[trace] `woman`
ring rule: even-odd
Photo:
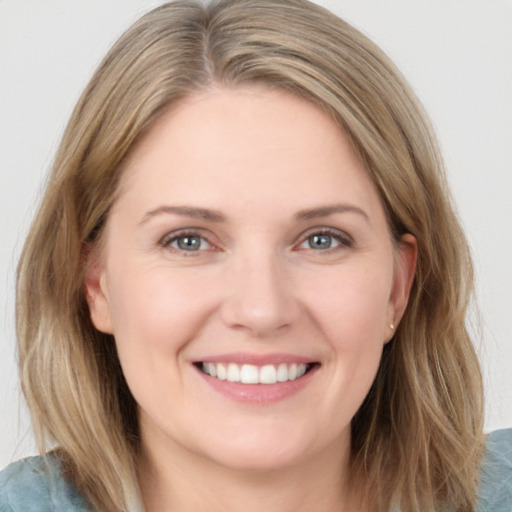
[[[95,510],[280,510],[476,510],[505,510],[511,489],[490,487],[511,464],[494,458],[506,449],[507,431],[485,443],[482,431],[482,395],[479,368],[464,322],[471,282],[471,265],[465,241],[448,199],[440,157],[425,117],[405,82],[383,54],[361,34],[325,10],[301,0],[281,1],[222,1],[205,7],[192,2],[169,3],[141,18],[112,48],[81,97],[64,136],[43,201],[26,243],[19,267],[17,310],[21,377],[42,453],[50,440],[57,448],[47,456],[15,464],[2,473],[1,505],[14,509]]]

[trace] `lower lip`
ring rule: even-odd
[[[318,368],[317,364],[303,376],[297,379],[280,383],[272,384],[242,384],[238,382],[232,382],[215,378],[203,373],[198,367],[196,370],[208,385],[214,390],[230,399],[238,402],[254,404],[270,404],[282,401],[293,396],[298,393],[311,382],[311,381]]]

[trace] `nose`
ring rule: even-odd
[[[233,328],[247,331],[252,337],[263,338],[275,336],[285,331],[295,323],[300,315],[300,305],[294,293],[293,279],[286,268],[286,264],[278,261],[279,259],[275,254],[263,255],[254,255],[240,259],[230,270],[229,284],[226,288],[226,294],[221,309],[222,318],[225,324]]]

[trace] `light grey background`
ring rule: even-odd
[[[353,23],[378,43],[395,61],[412,84],[431,116],[443,149],[456,202],[472,248],[477,272],[477,297],[481,318],[473,314],[471,324],[481,325],[474,338],[483,364],[486,395],[486,426],[488,430],[512,425],[512,172],[511,168],[512,118],[512,0],[431,0],[427,2],[404,0],[327,0],[319,2]],[[82,89],[104,53],[122,31],[141,14],[162,2],[144,0],[0,0],[0,369],[0,468],[15,459],[34,453],[30,427],[18,387],[15,360],[14,311],[14,276],[16,261],[46,173],[70,112]]]

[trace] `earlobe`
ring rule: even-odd
[[[98,330],[108,334],[113,334],[108,293],[104,271],[94,248],[87,253],[86,274],[84,284],[84,290],[92,322]]]
[[[390,333],[389,339],[393,336],[397,326],[401,319],[406,308],[414,279],[418,252],[417,240],[412,234],[405,234],[400,239],[396,253],[396,258],[393,287],[390,299],[389,316],[388,320]]]

